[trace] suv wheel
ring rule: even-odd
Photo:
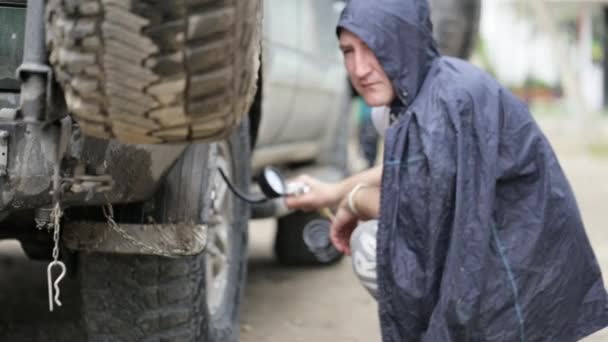
[[[68,109],[78,120],[85,134],[101,138],[115,138],[126,143],[160,143],[221,140],[236,128],[247,112],[254,97],[259,66],[262,16],[262,0],[232,1],[203,1],[195,0],[153,1],[143,0],[121,1],[91,0],[48,0],[46,7],[47,44],[55,74],[64,91]]]
[[[206,221],[209,225],[208,244],[206,252],[196,256],[169,258],[154,256],[141,256],[81,253],[80,258],[80,279],[82,290],[84,320],[89,340],[94,341],[138,341],[142,340],[201,341],[237,341],[239,330],[239,312],[246,271],[246,255],[248,216],[248,206],[230,193],[216,170],[215,166],[222,166],[233,182],[240,188],[247,188],[250,181],[248,131],[246,125],[241,125],[240,129],[226,142],[209,145],[191,145],[170,172],[158,195],[158,207],[155,218],[162,222]],[[214,199],[209,206],[209,198]]]
[[[312,253],[306,245],[303,238],[303,232],[306,225],[311,221],[325,218],[315,212],[302,212],[298,211],[278,219],[277,228],[277,233],[275,238],[274,251],[277,260],[282,264],[288,266],[327,265],[331,265],[341,260],[344,255],[340,253],[336,253],[334,257],[330,259],[321,261]]]

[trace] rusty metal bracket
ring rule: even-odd
[[[77,193],[81,193],[86,192],[90,195],[94,193],[101,193],[110,191],[115,183],[110,175],[100,175],[96,176],[92,175],[79,175],[72,178],[61,178],[62,186],[63,190],[67,192]]]
[[[0,176],[6,176],[8,173],[8,139],[9,135],[8,131],[0,130]]]
[[[53,71],[49,65],[29,62],[25,62],[19,66],[16,72],[18,77],[20,81],[25,82],[32,76],[39,76],[44,82],[44,100],[47,108],[51,106],[52,102],[52,91],[53,75]]]

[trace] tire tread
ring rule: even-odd
[[[193,141],[216,141],[226,138],[240,123],[251,105],[256,90],[261,40],[261,0],[236,1],[232,0],[181,0],[171,1],[147,0],[48,0],[46,13],[47,43],[50,53],[50,61],[65,92],[68,108],[79,122],[85,134],[106,139],[115,138],[126,143],[167,143]]]

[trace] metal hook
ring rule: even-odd
[[[64,277],[66,273],[66,267],[64,263],[60,261],[55,260],[48,265],[47,270],[47,274],[49,297],[49,309],[52,313],[53,309],[53,301],[59,306],[63,306],[59,299],[60,291],[59,287],[59,283]],[[58,277],[53,284],[52,277],[52,269],[56,266],[61,267],[61,272]],[[55,295],[53,298],[53,289],[54,288]]]

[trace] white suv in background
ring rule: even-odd
[[[253,157],[254,174],[264,166],[275,166],[292,175],[304,172],[326,181],[332,181],[340,179],[348,174],[347,146],[352,118],[350,103],[354,95],[345,70],[336,35],[336,25],[346,2],[333,0],[264,0],[264,14],[261,74],[257,99],[253,106],[251,118],[252,137],[256,142]],[[480,9],[480,0],[430,0],[435,30],[435,35],[444,54],[465,58],[471,53],[478,28]],[[320,217],[315,213],[297,212],[278,218],[278,229],[275,244],[275,253],[279,261],[285,264],[302,264],[317,263],[316,259],[309,253],[302,241],[302,230],[306,223]],[[253,207],[253,218],[280,216],[279,212],[270,204]]]

